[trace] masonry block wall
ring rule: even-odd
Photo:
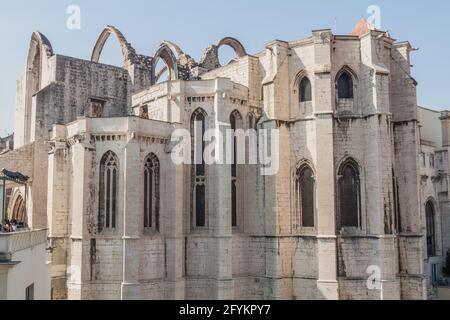
[[[44,194],[35,194],[32,202],[33,222],[49,227],[54,299],[424,299],[426,295],[423,259],[424,243],[419,209],[418,130],[416,108],[415,84],[410,74],[409,43],[397,43],[386,33],[370,29],[362,35],[336,36],[329,30],[315,30],[309,38],[291,42],[276,40],[255,56],[249,55],[237,40],[228,37],[208,48],[201,62],[197,63],[174,44],[166,41],[154,57],[139,56],[116,28],[107,27],[99,39],[91,62],[53,54],[49,41],[39,34],[33,36],[27,72],[18,85],[16,147],[46,142],[51,148],[31,154],[36,166],[46,164],[34,173],[39,182],[46,177]],[[262,175],[263,164],[249,164],[238,167],[237,226],[232,227],[232,167],[229,162],[205,166],[205,226],[196,226],[194,188],[199,181],[193,164],[174,164],[173,157],[179,150],[171,137],[177,128],[191,133],[193,116],[200,111],[205,115],[205,129],[212,129],[223,134],[225,147],[232,112],[239,113],[242,129],[274,130],[278,132],[278,170],[272,175]],[[340,189],[341,167],[350,160],[357,166],[359,183],[358,227],[341,227]],[[144,169],[150,153],[159,159],[159,229],[150,230],[144,226]],[[116,226],[102,231],[102,158],[113,153],[116,170]],[[314,226],[303,227],[296,196],[295,182],[298,170],[307,163],[314,173]],[[116,35],[124,55],[123,69],[97,63],[101,49],[110,34]],[[231,45],[239,56],[224,67],[217,62],[217,46]],[[343,97],[338,88],[339,77],[344,73],[351,78],[351,96]],[[381,289],[372,289],[367,285],[371,266],[380,269]],[[169,81],[158,82],[156,62],[163,59],[169,73]],[[305,76],[310,80],[311,99],[303,99],[300,83]],[[256,151],[267,151],[261,140]],[[40,69],[36,61],[45,61]]]

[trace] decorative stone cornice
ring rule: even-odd
[[[48,153],[50,155],[52,155],[56,153],[57,151],[62,150],[67,150],[68,148],[68,142],[64,140],[62,141],[57,141],[53,140],[47,142],[51,149]]]
[[[94,150],[95,148],[91,143],[90,138],[91,140],[91,136],[85,133],[80,133],[78,134],[77,134],[67,140],[67,144],[71,147],[78,144],[82,145],[86,150]]]

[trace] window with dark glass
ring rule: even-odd
[[[351,75],[347,72],[345,71],[339,76],[337,85],[338,91],[338,95],[339,99],[352,99],[354,95],[353,90],[353,79]]]
[[[238,172],[238,153],[237,138],[235,134],[237,129],[240,129],[241,124],[242,116],[236,111],[231,114],[230,119],[231,130],[233,131],[232,151],[233,153],[233,163],[231,166],[231,194],[232,192],[231,199],[231,206],[232,226],[237,228],[238,224],[239,207],[238,200],[239,202],[238,190],[238,186],[240,182]]]
[[[339,181],[339,207],[340,227],[360,227],[360,190],[359,171],[357,165],[353,161],[349,160],[341,167]]]
[[[315,227],[315,185],[314,174],[312,170],[309,166],[305,165],[297,170],[295,188],[295,197],[296,205],[297,217],[301,217],[300,221],[302,227]]]
[[[117,156],[112,151],[108,151],[102,158],[100,165],[100,181],[99,185],[100,189],[99,204],[99,217],[98,226],[100,232],[106,229],[115,229],[116,227],[117,212],[118,178],[118,163]]]
[[[156,155],[150,154],[146,159],[144,169],[144,227],[148,229],[150,228],[159,231],[160,227],[159,211],[160,207],[160,163]]]
[[[193,209],[194,227],[206,227],[206,166],[204,158],[205,144],[204,139],[204,135],[206,131],[206,113],[201,110],[197,110],[192,117],[192,135],[194,140],[193,147],[193,151],[194,163],[193,168],[194,174],[193,197]]]
[[[312,91],[311,84],[310,80],[306,77],[302,77],[304,78],[300,81],[299,90],[299,96],[300,102],[307,102],[312,101]]]
[[[433,204],[429,200],[426,204],[426,225],[427,233],[426,237],[427,241],[427,252],[429,257],[432,257],[436,256],[436,250],[435,229],[435,212]]]

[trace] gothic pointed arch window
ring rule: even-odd
[[[206,205],[206,166],[204,156],[205,147],[204,136],[206,132],[206,122],[207,116],[205,111],[201,109],[197,109],[193,114],[191,120],[191,133],[193,141],[192,146],[193,150],[192,155],[193,164],[192,169],[193,175],[192,198],[192,210],[193,228],[204,228],[207,226]]]
[[[24,197],[23,197],[21,192],[17,192],[14,197],[14,201],[12,205],[10,216],[10,220],[14,220],[22,222],[27,222],[27,217],[25,204]]]
[[[297,220],[302,228],[311,228],[315,227],[315,183],[314,172],[308,164],[304,164],[297,169],[295,177],[295,207]]]
[[[146,157],[144,168],[144,228],[148,230],[160,231],[160,163],[158,157],[152,153]]]
[[[345,70],[341,72],[341,73],[338,77],[337,83],[338,97],[340,99],[353,99],[354,95],[354,83],[352,75],[346,70]]]
[[[118,187],[119,165],[118,159],[115,153],[109,150],[102,158],[100,164],[99,191],[99,211],[98,224],[99,232],[116,229],[117,225],[118,201]]]
[[[361,225],[361,206],[360,183],[360,177],[359,168],[356,162],[352,159],[349,159],[343,163],[339,171],[338,184],[338,201],[339,199],[338,224],[338,228],[352,228],[350,227],[359,228]]]
[[[426,231],[427,249],[428,257],[432,257],[436,256],[436,245],[435,224],[435,209],[433,204],[431,200],[430,200],[426,203],[425,207],[426,221]]]
[[[239,157],[238,152],[238,139],[236,135],[236,130],[243,129],[243,121],[240,112],[236,110],[230,114],[230,125],[233,132],[232,148],[233,156],[233,162],[231,166],[231,217],[232,227],[238,227],[241,213],[240,200],[240,196],[242,196],[242,174],[241,174],[238,162]]]
[[[311,83],[308,77],[307,78],[306,76],[302,78],[299,84],[299,101],[300,103],[304,102],[308,102],[312,101],[312,90]]]

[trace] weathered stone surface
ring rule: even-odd
[[[153,57],[139,56],[116,28],[108,27],[102,32],[91,62],[62,56],[49,52],[29,58],[27,71],[18,85],[16,139],[16,149],[11,156],[29,150],[17,165],[36,182],[46,178],[44,192],[34,191],[30,210],[39,222],[49,226],[52,249],[53,283],[55,298],[85,299],[426,299],[423,228],[419,207],[419,167],[417,163],[419,140],[415,84],[410,75],[409,43],[396,43],[386,34],[376,30],[357,36],[334,36],[330,30],[314,31],[311,37],[293,42],[273,41],[259,54],[250,56],[236,39],[225,38],[209,48],[198,64],[173,43],[165,41]],[[259,128],[276,128],[280,135],[279,171],[273,176],[261,176],[259,165],[247,165],[239,169],[238,226],[231,227],[231,165],[208,165],[206,177],[206,228],[196,228],[193,224],[193,168],[189,165],[175,165],[171,158],[170,137],[175,129],[184,128],[190,131],[192,115],[200,108],[206,113],[206,127],[224,130],[218,123],[229,124],[231,113],[239,111],[245,129],[256,126],[253,119],[259,119]],[[342,164],[350,158],[356,163],[359,170],[358,227],[340,229],[336,223],[343,210],[339,207],[339,174]],[[117,224],[114,229],[100,232],[100,179],[102,157],[110,151],[117,157]],[[160,229],[144,229],[144,161],[151,153],[160,161]],[[296,169],[303,163],[308,163],[315,175],[315,227],[302,228],[300,214],[296,209],[294,181]],[[118,37],[124,57],[123,69],[98,63],[101,50],[110,33]],[[353,99],[338,99],[336,81],[344,71],[353,78]],[[37,163],[37,155],[29,145],[48,142],[53,149],[38,159],[43,171],[26,170],[27,155]],[[237,53],[236,61],[220,67],[218,47],[229,44]],[[368,268],[374,266],[381,270],[382,289],[374,290],[367,287]],[[299,81],[306,76],[311,81],[312,101],[299,102]],[[158,82],[160,74],[154,69],[160,58],[167,66],[170,81]],[[42,44],[32,42],[33,52],[43,48]]]

